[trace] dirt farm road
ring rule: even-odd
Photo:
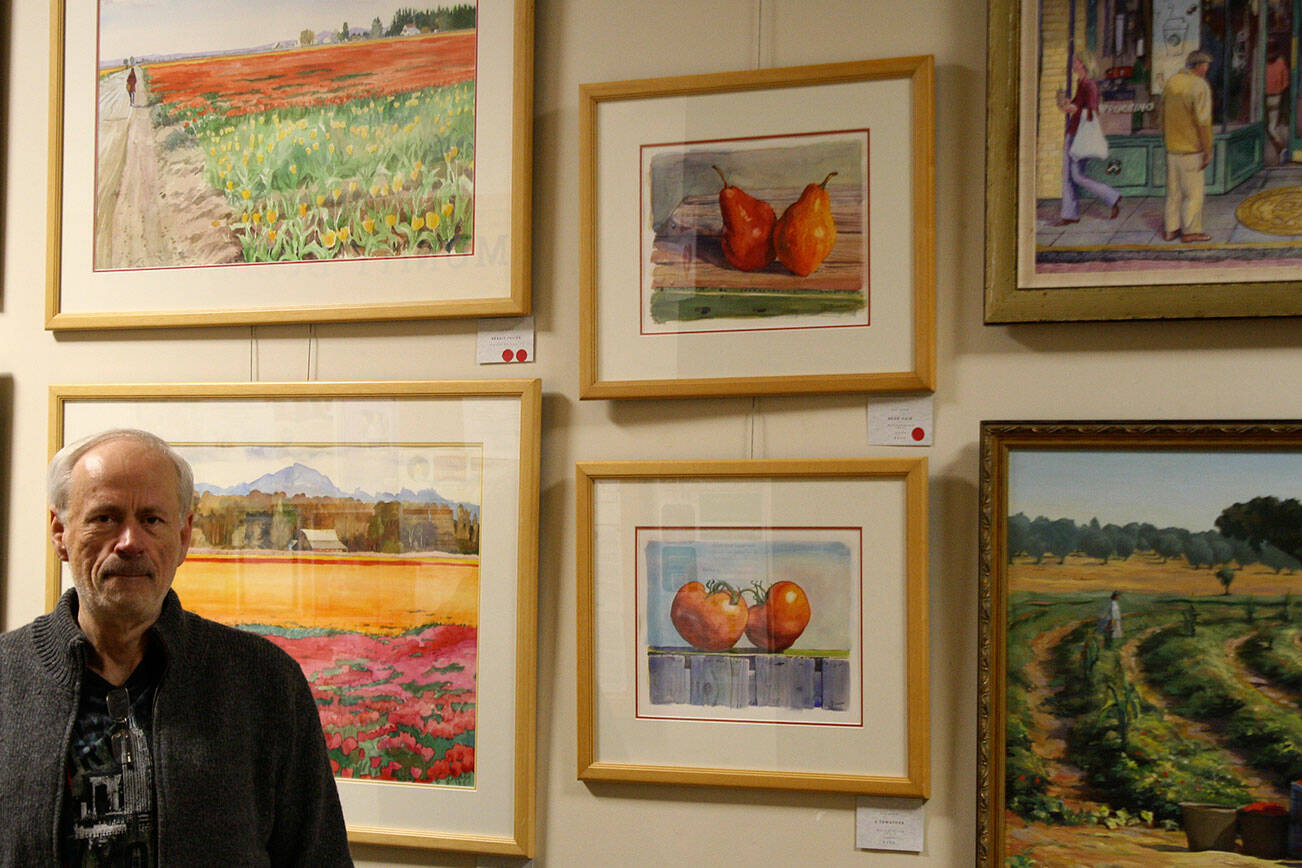
[[[1005,855],[1022,854],[1036,868],[1160,868],[1171,866],[1182,868],[1227,868],[1274,865],[1299,866],[1302,860],[1263,860],[1241,854],[1217,851],[1190,852],[1184,833],[1141,825],[1109,829],[1105,826],[1062,826],[1027,822],[1011,813],[1005,814]],[[1065,725],[1046,710],[1051,680],[1047,664],[1050,649],[1080,623],[1072,620],[1039,634],[1034,638],[1035,662],[1031,668],[1032,735],[1037,752],[1051,763],[1049,792],[1078,810],[1096,808],[1084,788],[1080,770],[1065,760]],[[1147,633],[1130,637],[1119,652],[1132,680],[1144,693],[1145,701],[1165,709],[1168,717],[1177,718],[1164,698],[1147,684],[1135,659],[1135,647]],[[1226,751],[1227,762],[1236,768],[1259,798],[1278,798],[1279,794],[1231,752]],[[1178,725],[1183,738],[1214,743],[1213,735],[1200,724],[1180,718]],[[1227,652],[1233,660],[1237,646],[1227,647]]]
[[[239,260],[239,245],[228,228],[232,212],[222,196],[203,183],[203,154],[193,142],[170,148],[162,144],[176,128],[154,130],[150,117],[150,96],[145,75],[139,74],[133,107],[126,91],[126,70],[102,77],[99,87],[95,222],[95,269],[125,269],[230,263]]]

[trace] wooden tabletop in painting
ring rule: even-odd
[[[833,291],[858,291],[865,287],[864,209],[861,191],[829,188],[830,203],[837,234],[833,250],[820,266],[807,277],[798,277],[776,260],[760,271],[746,272],[729,265],[719,244],[723,233],[723,223],[717,195],[685,197],[656,233],[652,254],[652,285],[654,289],[702,286],[738,289]],[[749,191],[756,197],[770,203],[778,216],[799,197],[801,190],[796,188]]]

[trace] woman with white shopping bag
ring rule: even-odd
[[[1055,226],[1063,226],[1078,222],[1080,215],[1080,191],[1087,191],[1110,208],[1109,220],[1118,217],[1121,194],[1107,184],[1089,177],[1084,173],[1088,159],[1104,159],[1107,155],[1107,144],[1099,120],[1100,95],[1098,85],[1093,79],[1095,58],[1087,49],[1077,49],[1073,55],[1072,70],[1077,82],[1075,95],[1069,102],[1063,90],[1058,93],[1058,105],[1068,115],[1063,152],[1062,193],[1060,217]]]

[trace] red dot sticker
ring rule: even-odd
[[[911,433],[912,439],[916,442],[922,441],[926,435],[925,430],[921,427],[914,427]]]
[[[516,357],[517,361],[521,362],[525,362],[528,358],[528,354],[525,349],[521,349],[516,352]]]
[[[514,357],[513,350],[507,349],[502,352],[502,358],[504,362],[511,362]]]

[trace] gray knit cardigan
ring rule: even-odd
[[[297,662],[266,639],[212,622],[182,609],[175,592],[169,592],[151,633],[166,661],[154,705],[153,744],[159,866],[347,866],[351,864],[341,809],[313,697]],[[69,738],[77,706],[88,641],[77,625],[76,592],[65,592],[53,612],[0,637],[0,866],[58,865],[62,855],[58,832]]]

